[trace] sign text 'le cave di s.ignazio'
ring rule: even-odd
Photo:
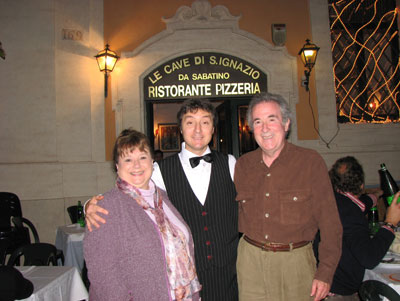
[[[267,79],[266,74],[260,71],[257,67],[250,63],[239,58],[225,54],[208,52],[206,53],[194,53],[178,57],[160,65],[148,73],[144,78],[144,82],[145,100],[181,99],[195,97],[217,98],[222,97],[249,96],[262,92],[267,91]]]

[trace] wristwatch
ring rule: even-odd
[[[395,231],[397,227],[391,223],[387,222],[385,222],[382,224],[389,227],[394,231]]]

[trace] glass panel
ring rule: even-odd
[[[218,140],[213,144],[218,146],[218,151],[219,151],[225,154],[228,154],[228,140],[226,136],[226,111],[224,110],[219,110],[218,113],[218,119],[217,136],[215,133],[213,139]]]
[[[238,123],[239,145],[239,155],[242,155],[257,148],[257,145],[253,137],[253,134],[250,130],[250,128],[247,122],[246,115],[248,107],[248,105],[242,105],[237,107],[238,119]]]

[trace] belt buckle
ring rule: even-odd
[[[265,251],[272,250],[274,252],[276,252],[279,248],[280,245],[285,245],[283,244],[267,242],[263,245],[262,249]],[[289,250],[286,251],[291,251],[295,248],[293,248],[293,243],[291,242],[287,245],[289,245]]]
[[[267,242],[263,245],[262,249],[265,251],[271,251],[272,249],[273,253],[274,251],[275,253],[278,248],[278,244],[269,242]]]
[[[267,251],[268,251],[268,247],[269,248],[271,244],[269,242],[265,242],[262,247],[262,250]]]

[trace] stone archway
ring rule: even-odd
[[[182,55],[201,52],[219,52],[238,57],[255,65],[267,75],[267,83],[269,92],[281,94],[287,99],[295,116],[295,106],[298,101],[297,80],[297,69],[296,58],[288,54],[286,47],[274,46],[262,39],[248,32],[241,30],[238,25],[239,16],[232,16],[226,6],[218,5],[214,7],[206,0],[196,0],[191,7],[185,6],[180,7],[172,18],[161,20],[166,23],[167,29],[152,37],[132,52],[123,53],[116,73],[113,77],[113,91],[118,91],[113,98],[113,103],[116,110],[117,132],[126,127],[132,127],[145,131],[146,127],[143,87],[144,76],[157,66],[174,58]],[[297,129],[296,120],[293,120],[291,140],[297,141]]]

